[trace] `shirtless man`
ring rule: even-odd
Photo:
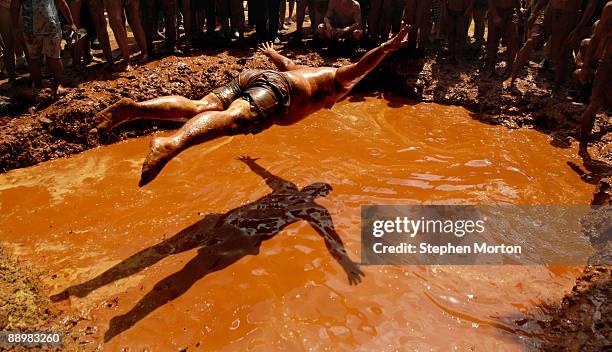
[[[392,52],[398,49],[404,43],[410,27],[406,26],[395,37],[378,47],[367,52],[358,62],[338,68],[332,67],[321,67],[315,68],[298,65],[288,58],[278,53],[270,43],[262,45],[262,52],[274,62],[280,72],[269,70],[246,70],[228,84],[216,89],[201,100],[193,101],[180,96],[164,97],[138,103],[128,99],[123,99],[97,115],[98,129],[108,129],[131,120],[142,119],[155,119],[186,122],[177,132],[168,137],[154,137],[151,143],[149,154],[144,162],[139,186],[144,186],[153,180],[171,159],[187,148],[224,136],[243,134],[256,134],[276,124],[282,126],[294,124],[314,112],[324,108],[330,108],[338,101],[348,94],[354,86]]]
[[[474,0],[446,0],[447,14],[447,25],[448,43],[451,59],[455,62],[462,62],[463,54],[467,40],[467,28],[469,23],[468,20],[469,19],[475,4]]]
[[[594,126],[596,114],[602,107],[608,108],[612,107],[612,71],[612,1],[609,1],[604,8],[600,21],[595,25],[593,34],[590,39],[585,39],[587,42],[581,67],[575,73],[576,77],[582,84],[586,84],[592,81],[593,85],[590,101],[582,116],[581,134],[581,138],[586,139]]]
[[[529,30],[528,35],[528,39],[520,50],[512,67],[511,75],[503,84],[504,89],[508,89],[512,87],[518,75],[534,50],[541,48],[546,42],[550,36],[551,32],[551,8],[549,4],[549,0],[535,0],[533,4],[532,3],[531,14],[527,23]]]
[[[486,68],[491,74],[495,74],[495,67],[497,60],[497,53],[500,39],[502,38],[507,47],[508,59],[507,68],[511,70],[518,50],[518,16],[517,11],[520,7],[520,0],[489,0],[488,28],[487,53],[487,61]]]
[[[324,23],[321,23],[318,27],[318,33],[320,37],[330,39],[352,39],[359,42],[363,35],[361,16],[361,9],[359,3],[354,0],[330,0],[324,19]]]

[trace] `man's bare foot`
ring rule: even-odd
[[[151,142],[150,146],[150,150],[143,164],[141,176],[139,183],[139,187],[142,187],[154,180],[163,168],[176,154],[176,147],[172,142],[171,137],[154,137]]]
[[[109,130],[114,128],[124,122],[129,118],[129,117],[124,113],[137,103],[131,99],[127,98],[122,98],[122,99],[110,106],[105,109],[94,117],[97,130]]]

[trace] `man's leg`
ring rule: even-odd
[[[130,54],[129,50],[127,34],[126,29],[124,23],[124,10],[120,0],[105,0],[104,2],[108,13],[109,23],[112,30],[114,34],[115,39],[118,45],[121,52],[122,57],[129,68],[130,60]]]
[[[268,6],[268,27],[269,25],[268,38],[270,40],[274,40],[278,39],[279,31],[279,27],[280,5],[280,0],[269,0]]]
[[[146,119],[164,120],[180,122],[184,122],[198,114],[207,111],[219,111],[223,110],[223,104],[215,94],[209,94],[201,100],[191,100],[181,96],[170,96],[157,98],[142,102],[136,102],[128,98],[124,98],[104,110],[96,115],[95,119],[99,130],[103,130],[112,129],[124,123],[135,120]]]
[[[590,101],[588,105],[583,113],[581,121],[581,129],[580,133],[582,139],[586,139],[589,135],[595,123],[596,113],[603,107],[610,107],[610,105],[612,94],[612,85],[610,82],[610,75],[612,75],[612,62],[608,59],[600,64],[595,73]]]
[[[419,39],[418,41],[419,49],[423,49],[427,47],[429,39],[429,35],[431,31],[432,24],[431,13],[431,0],[417,0],[417,24],[419,31]]]
[[[132,31],[137,44],[141,51],[141,56],[144,61],[148,60],[148,52],[146,43],[145,34],[141,22],[139,10],[139,0],[130,0],[127,5],[125,9],[126,14],[128,22]]]
[[[287,9],[287,1],[285,0],[281,0],[280,3],[280,9],[279,24],[279,28],[283,30],[286,29],[285,22],[286,15]]]
[[[398,9],[395,9],[394,6],[395,1],[391,0],[384,0],[382,3],[382,7],[379,12],[379,34],[381,41],[385,41],[389,39],[389,35],[391,31],[392,24],[393,18],[393,13],[402,10]]]
[[[472,13],[472,17],[474,21],[474,36],[476,41],[476,45],[480,48],[484,44],[485,24],[486,9],[482,9],[478,8],[479,9],[474,9]]]
[[[402,20],[404,8],[405,8],[405,0],[394,0],[393,3],[393,9],[391,17],[392,30],[393,34],[395,34],[399,32],[401,28],[402,24]],[[389,38],[384,38],[387,39]]]
[[[288,0],[289,2],[289,10],[286,23],[288,24],[292,24],[292,18],[294,10],[295,4],[295,0]]]
[[[493,74],[495,73],[495,67],[497,60],[497,53],[499,41],[499,34],[500,28],[496,27],[493,21],[492,16],[489,16],[488,23],[487,51],[487,55],[485,71],[486,70]]]
[[[383,10],[383,0],[371,0],[369,9],[368,14],[368,29],[371,39],[377,42],[380,38],[380,30],[381,28],[380,23],[382,15],[381,11]]]
[[[84,49],[83,44],[85,40],[81,40],[73,43],[71,53],[72,59],[72,63],[73,67],[78,68],[81,66],[81,61],[83,50]],[[69,5],[70,11],[77,28],[81,28],[81,14],[82,2],[83,1],[79,0],[68,1]]]
[[[507,55],[508,59],[506,67],[508,71],[511,71],[515,60],[517,55],[519,43],[518,26],[518,17],[515,13],[515,15],[508,17],[504,24],[504,39],[506,43],[507,49]]]
[[[522,69],[534,50],[535,46],[536,39],[532,36],[530,36],[518,53],[514,62],[510,76],[503,84],[504,88],[507,89],[511,87],[514,83],[519,73]]]
[[[216,0],[215,4],[215,8],[217,16],[221,25],[221,32],[226,38],[228,41],[231,37],[230,18],[230,13],[228,0]]]
[[[581,117],[580,137],[584,140],[589,136],[595,123],[596,114],[603,105],[601,99],[597,99],[597,94],[592,94],[591,100],[584,111]]]
[[[183,16],[184,38],[184,43],[187,48],[191,47],[192,43],[192,19],[191,0],[181,0],[180,2],[181,8],[181,12]]]
[[[102,46],[103,53],[108,63],[113,64],[114,62],[111,49],[109,35],[108,37],[107,25],[104,13],[104,5],[102,0],[89,0],[89,9],[90,13],[96,32],[99,41]]]
[[[404,14],[404,21],[406,25],[412,26],[413,30],[410,34],[408,40],[409,38],[409,45],[408,43],[409,48],[414,49],[416,48],[417,39],[418,35],[417,20],[417,0],[407,0],[405,5]]]
[[[314,8],[311,12],[311,23],[313,23],[313,28],[324,22],[324,17],[327,10],[328,2],[328,0],[315,0],[311,2],[313,4],[313,8]]]
[[[297,26],[296,34],[301,35],[303,35],[303,25],[305,17],[305,13],[308,2],[307,0],[297,0],[296,19],[296,28]],[[249,13],[249,18],[250,16],[250,12]],[[250,7],[249,11],[251,11]]]
[[[143,164],[141,179],[138,186],[142,187],[152,181],[161,171],[164,166],[173,158],[181,152],[189,147],[209,141],[220,137],[248,133],[250,129],[252,120],[259,115],[252,110],[249,102],[243,99],[236,99],[226,111],[207,111],[196,116],[183,125],[176,133],[168,137],[154,137],[151,144],[149,153]]]
[[[172,52],[176,49],[177,33],[177,23],[176,4],[175,0],[161,0],[161,4],[162,10],[164,16],[164,20],[166,44],[166,50]],[[153,22],[156,23],[156,21]]]
[[[258,3],[256,9],[257,9],[256,16],[256,36],[259,41],[267,40],[267,33],[268,4],[269,0],[263,0]]]
[[[457,48],[457,44],[456,40],[457,36],[457,17],[455,11],[448,10],[448,15],[446,23],[447,23],[447,36],[449,51],[449,56],[454,62],[457,58],[457,54],[456,52]]]
[[[207,35],[211,36],[214,35],[216,28],[216,21],[215,4],[215,0],[203,0],[205,1],[204,6],[205,6],[206,18],[206,31]],[[251,8],[249,8],[249,11],[251,11]]]
[[[245,24],[245,20],[243,2],[242,0],[230,0],[230,7],[232,27],[237,28],[240,38],[244,38]]]
[[[468,37],[468,22],[464,12],[458,14],[456,21],[456,42],[457,40],[456,47],[456,57],[460,64],[462,62]]]
[[[47,37],[43,38],[43,49],[42,53],[46,56],[46,61],[49,66],[51,70],[55,80],[54,89],[54,94],[60,93],[64,93],[61,86],[64,82],[63,81],[63,66],[61,60],[61,39],[58,33],[57,36]]]
[[[331,35],[331,33],[328,33],[325,24],[321,24],[317,27],[316,31],[316,35],[317,34],[319,38],[324,39],[331,39]]]
[[[15,68],[16,68],[15,51],[15,43],[13,31],[10,24],[11,24],[10,10],[0,6],[0,35],[4,44],[4,59],[5,67],[9,77],[9,80],[14,81],[16,77]]]
[[[562,17],[562,23],[565,25],[563,33],[560,33],[561,38],[560,39],[562,43],[558,49],[559,50],[558,57],[558,66],[555,72],[555,88],[559,88],[564,81],[567,75],[568,65],[568,61],[570,58],[573,47],[572,45],[567,45],[567,40],[569,39],[569,35],[579,20],[577,14],[566,14]]]

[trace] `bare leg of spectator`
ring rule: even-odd
[[[14,82],[16,78],[16,74],[15,69],[16,69],[15,50],[15,38],[11,24],[10,9],[0,6],[0,34],[2,38],[4,45],[4,55],[3,57],[5,65],[5,68],[8,74],[9,81]]]
[[[104,5],[102,0],[89,0],[88,6],[93,23],[96,30],[97,37],[102,47],[103,52],[106,59],[108,63],[113,64],[114,60],[112,54],[107,28],[106,20],[104,14]]]

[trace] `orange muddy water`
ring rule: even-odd
[[[43,269],[58,306],[81,320],[76,327],[91,326],[82,339],[91,348],[102,343],[105,350],[180,350],[270,351],[275,350],[374,350],[437,349],[516,350],[536,346],[539,327],[533,320],[547,318],[546,304],[557,301],[571,288],[581,268],[537,266],[364,266],[362,281],[352,286],[343,267],[351,269],[350,261],[334,259],[319,232],[336,230],[353,262],[359,262],[361,204],[589,204],[592,188],[567,167],[568,160],[581,165],[576,146],[564,150],[550,145],[547,136],[531,130],[510,130],[477,122],[463,109],[389,98],[354,96],[291,127],[274,127],[258,135],[224,138],[189,149],[174,159],[151,185],[138,189],[139,171],[151,137],[136,139],[0,175],[1,240],[20,257]],[[236,159],[241,155],[259,159],[256,168]],[[321,191],[315,201],[311,195]]]

